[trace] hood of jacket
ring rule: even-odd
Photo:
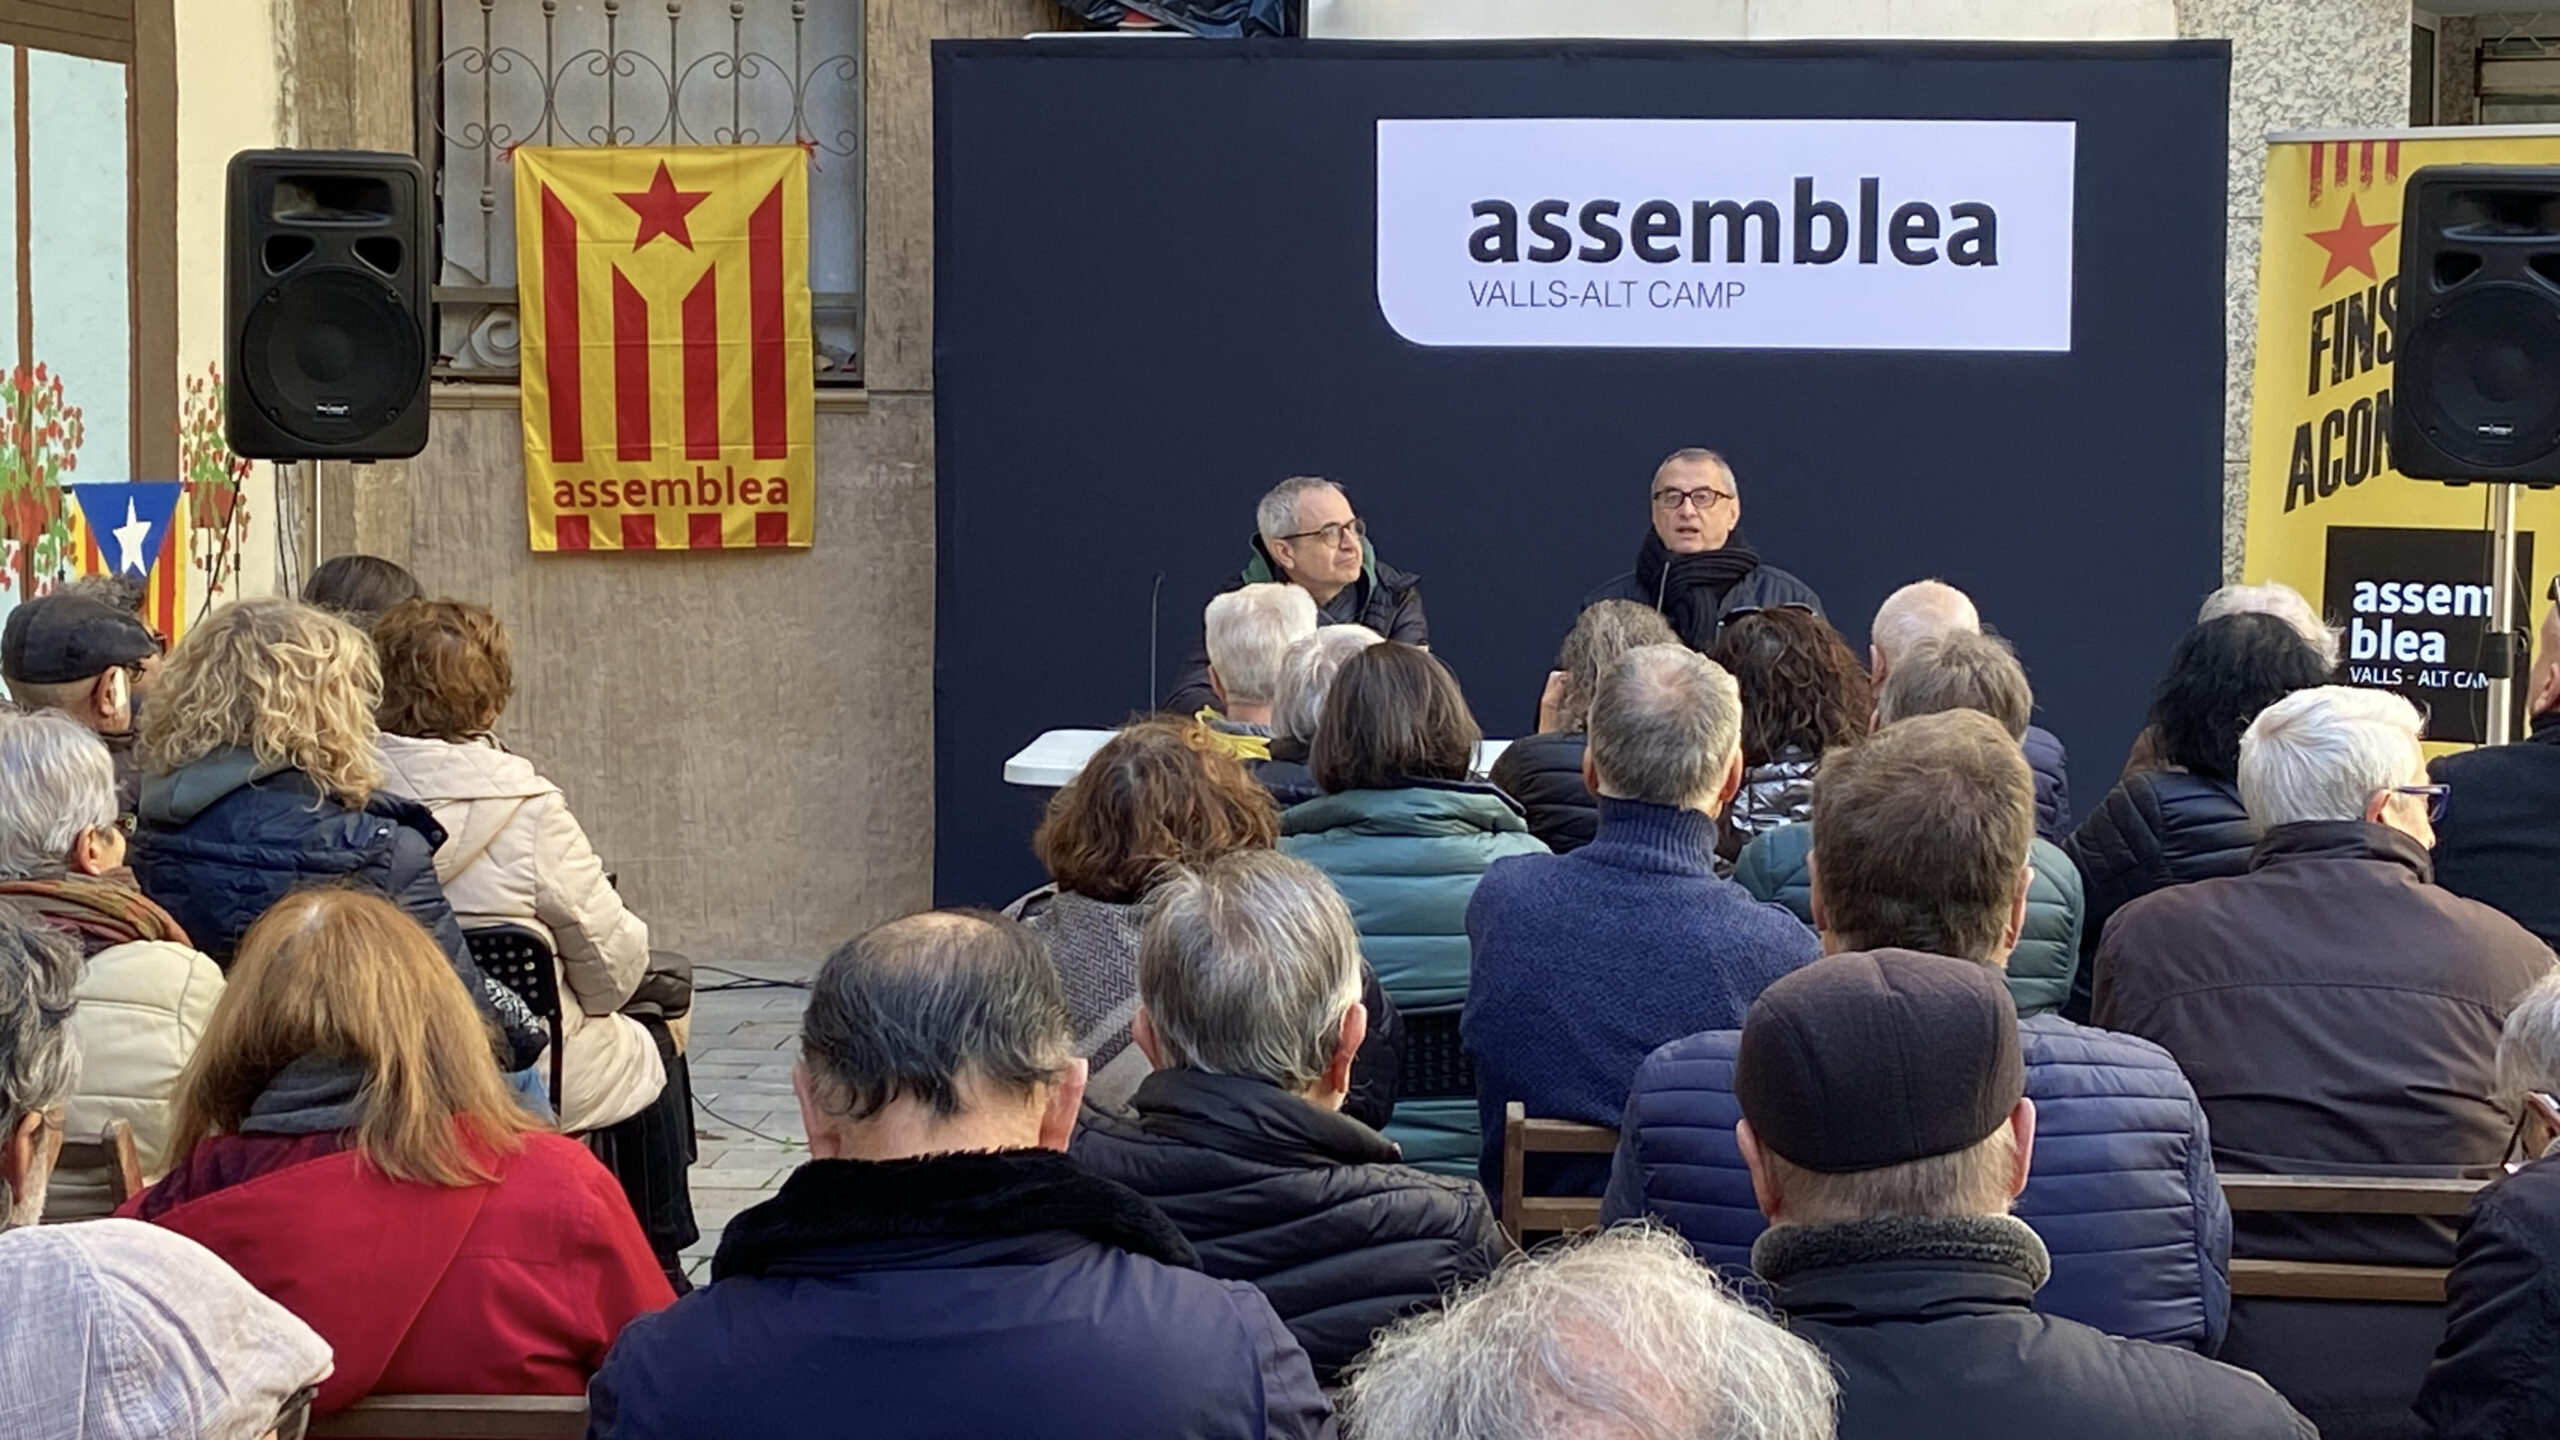
[[[539,774],[531,762],[489,741],[458,742],[383,734],[378,742],[388,789],[426,805],[447,832],[447,841],[437,851],[437,869],[447,879],[465,870],[483,856],[529,800],[559,792],[556,785]]]
[[[1526,813],[1516,801],[1489,784],[1469,782],[1426,782],[1390,790],[1357,790],[1328,794],[1288,809],[1281,818],[1283,835],[1336,831],[1372,836],[1437,837],[1483,832],[1528,833]]]
[[[286,760],[261,761],[250,749],[234,747],[215,752],[170,773],[145,775],[141,788],[140,817],[147,822],[173,827],[186,825],[223,798],[254,781],[281,774],[292,768]]]

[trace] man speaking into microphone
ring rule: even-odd
[[[1651,521],[1632,571],[1608,581],[1584,599],[1585,606],[1608,599],[1631,600],[1657,609],[1689,648],[1704,653],[1712,645],[1726,620],[1755,611],[1792,607],[1822,613],[1816,592],[1792,573],[1763,563],[1739,528],[1740,502],[1735,476],[1726,461],[1712,450],[1690,446],[1674,452],[1657,467],[1650,488]]]
[[[1319,477],[1300,476],[1283,480],[1258,502],[1252,553],[1242,572],[1221,588],[1221,594],[1250,584],[1283,581],[1299,586],[1315,601],[1319,625],[1358,623],[1388,639],[1428,648],[1428,628],[1416,576],[1379,561],[1368,541],[1365,522],[1358,517],[1340,485]],[[1205,639],[1178,674],[1160,709],[1185,716],[1217,703]]]

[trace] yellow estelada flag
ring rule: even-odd
[[[530,540],[535,551],[806,547],[813,542],[814,372],[808,264],[807,154],[797,146],[764,147],[522,148],[515,151],[523,422]]]

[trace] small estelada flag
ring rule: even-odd
[[[807,155],[798,146],[521,149],[515,151],[523,419],[531,548],[538,551],[808,547],[812,539],[814,377],[808,263]]]

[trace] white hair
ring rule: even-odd
[[[1361,1001],[1360,942],[1349,911],[1325,873],[1305,862],[1269,849],[1228,853],[1200,869],[1176,871],[1149,895],[1138,950],[1137,988],[1162,1048],[1165,1066],[1264,1080],[1292,1093],[1304,1093],[1321,1081],[1334,1057],[1346,1011]]]
[[[2496,1051],[2498,1097],[2512,1106],[2520,1104],[2526,1094],[2536,1092],[2560,1095],[2560,971],[2548,972],[2517,999],[2506,1020]]]
[[[1351,1440],[1553,1440],[1602,1435],[1618,1440],[1832,1440],[1838,1388],[1823,1354],[1740,1299],[1670,1231],[1627,1224],[1584,1241],[1514,1258],[1441,1310],[1424,1312],[1385,1331],[1351,1375],[1341,1403]]]
[[[2272,581],[2253,585],[2227,585],[2209,594],[2201,605],[2197,617],[2198,624],[2233,614],[2262,613],[2282,620],[2303,637],[2321,657],[2325,669],[2335,669],[2339,659],[2339,632],[2325,624],[2318,612],[2300,592],[2284,583]]]
[[[2352,686],[2321,686],[2295,692],[2266,707],[2250,724],[2240,740],[2238,784],[2247,813],[2262,827],[2309,821],[2361,821],[2376,792],[2411,782],[2423,763],[2421,715],[2407,699],[2388,691]]]
[[[63,873],[71,850],[83,834],[113,827],[118,811],[112,757],[99,737],[64,713],[52,710],[0,716],[0,879],[24,879]]]
[[[1383,636],[1357,623],[1320,626],[1314,633],[1293,643],[1284,654],[1274,690],[1272,728],[1275,738],[1312,742],[1332,680],[1351,655],[1385,641]]]
[[[1340,492],[1340,486],[1331,480],[1313,476],[1295,476],[1283,480],[1264,495],[1256,506],[1257,531],[1266,543],[1282,539],[1296,532],[1300,496],[1318,489]]]
[[[1890,665],[1921,644],[1959,632],[1980,632],[1981,622],[1975,603],[1962,590],[1933,578],[1906,584],[1890,594],[1880,606],[1870,626],[1870,644]]]
[[[1319,625],[1316,606],[1308,592],[1292,583],[1276,582],[1247,585],[1214,597],[1206,607],[1206,649],[1220,687],[1230,701],[1261,705],[1272,701],[1283,656],[1293,643],[1313,635]]]

